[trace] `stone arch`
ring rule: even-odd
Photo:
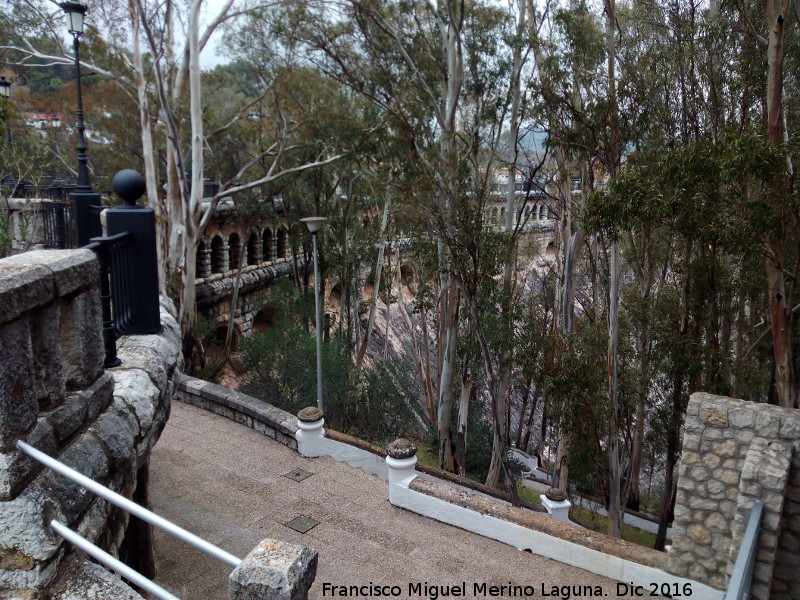
[[[221,236],[217,235],[213,237],[211,244],[211,267],[212,273],[222,273],[227,271],[227,258],[225,254],[224,242]]]
[[[502,207],[500,211],[500,224],[503,225],[505,224],[506,211],[506,207]]]
[[[258,311],[254,317],[252,327],[253,333],[263,334],[274,326],[277,312],[276,308],[273,306],[264,306]]]
[[[271,228],[265,228],[262,234],[262,241],[263,261],[271,261],[273,258],[272,254],[273,252],[273,234]]]
[[[550,241],[546,247],[545,256],[547,260],[555,260],[556,256],[556,247],[554,241]]]
[[[214,335],[214,343],[223,349],[228,327],[228,322],[227,321],[218,324]],[[238,348],[243,336],[238,324],[234,323],[230,348],[232,352],[236,352]]]
[[[261,249],[258,247],[259,237],[256,232],[252,232],[248,238],[247,247],[247,265],[258,265],[261,261]]]
[[[401,280],[405,283],[409,282],[413,279],[414,275],[414,271],[410,266],[403,264],[400,268],[400,272]]]
[[[195,258],[195,278],[202,278],[207,277],[208,264],[207,263],[207,248],[205,240],[200,240],[197,247]]]
[[[229,237],[229,269],[233,270],[238,268],[242,250],[241,245],[241,239],[238,233],[234,232]]]
[[[287,254],[287,231],[283,228],[279,228],[277,235],[277,242],[276,259],[285,259]]]

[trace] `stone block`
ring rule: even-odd
[[[728,425],[727,411],[724,403],[717,401],[706,401],[700,406],[698,415],[701,422],[708,426],[715,427],[727,427]]]
[[[683,442],[683,447],[684,451],[688,450],[692,450],[696,451],[700,449],[701,435],[697,433],[693,433],[685,432]]]
[[[741,408],[737,407],[735,408],[731,408],[728,412],[728,420],[731,427],[738,429],[752,428],[755,423],[755,411],[749,408]]]
[[[145,435],[152,425],[153,417],[161,395],[160,389],[155,386],[147,373],[138,369],[114,369],[113,374],[115,382],[114,393],[115,397],[122,400],[134,414],[138,423],[137,434],[139,438]],[[166,386],[166,378],[163,385]]]
[[[316,576],[318,552],[311,548],[294,545],[271,539],[264,539],[229,576],[229,591],[231,600],[305,600]]]
[[[63,377],[61,347],[59,342],[60,312],[58,304],[54,303],[32,312],[29,316],[30,335],[34,373],[36,397],[40,404],[45,407],[57,404],[63,400],[65,387]]]
[[[48,422],[51,424],[55,437],[58,442],[62,442],[74,433],[87,422],[87,404],[85,399],[79,394],[71,394],[66,400],[47,415]]]
[[[780,427],[780,438],[788,440],[796,440],[800,439],[800,416],[792,415],[784,415]]]
[[[740,475],[737,471],[726,469],[718,469],[714,471],[714,477],[725,483],[729,485],[737,485],[740,479]]]
[[[685,421],[684,428],[686,432],[702,432],[705,428],[705,426],[701,420],[697,416],[691,415],[687,415]]]
[[[35,473],[43,468],[40,464],[17,449],[13,447],[5,451],[0,452],[0,500],[6,500],[16,497]],[[25,435],[23,439],[32,446],[39,450],[53,456],[57,451],[57,446],[52,428],[46,420],[42,419],[36,425],[32,431]]]
[[[703,449],[707,451],[711,447],[711,443],[714,441],[723,439],[723,433],[725,430],[721,428],[711,427],[707,427],[702,434],[702,438],[705,443],[703,445]]]
[[[86,599],[101,600],[142,600],[142,596],[135,592],[113,573],[100,565],[91,562],[78,553],[70,554],[62,563],[57,579],[53,582],[48,590],[48,597],[52,600],[82,600]]]
[[[706,486],[708,493],[712,495],[719,494],[724,494],[727,487],[724,483],[715,479],[711,479]],[[717,498],[717,500],[721,500],[723,498]]]
[[[86,388],[102,374],[105,354],[102,338],[101,306],[98,289],[94,287],[62,302],[61,313],[60,343],[61,347],[63,372],[68,390],[77,390]]]
[[[55,288],[53,279],[47,269],[43,267],[21,265],[10,262],[15,257],[11,257],[0,260],[0,324],[6,323],[39,306],[49,303],[55,295]]]
[[[86,389],[76,393],[85,400],[87,408],[87,422],[93,422],[100,414],[106,410],[113,400],[114,384],[114,379],[111,372],[105,372]]]
[[[23,316],[0,327],[0,365],[0,449],[9,450],[20,436],[34,425],[40,408],[35,395],[32,355],[30,345],[28,317]]]
[[[732,457],[736,456],[737,450],[737,444],[732,440],[725,440],[725,441],[713,444],[713,450],[716,455],[720,457]]]
[[[780,428],[781,420],[779,416],[772,411],[765,407],[757,414],[756,418],[755,431],[758,436],[769,439],[774,439],[778,437]]]
[[[100,442],[91,435],[83,435],[68,447],[58,458],[64,464],[71,467],[82,474],[100,483],[104,483],[109,470],[109,460]],[[67,523],[72,526],[76,522],[96,496],[81,486],[52,471],[48,470],[45,477],[45,484],[49,489],[52,497],[57,498],[61,504]]]
[[[135,448],[134,443],[138,430],[138,423],[135,416],[128,409],[121,400],[115,399],[107,411],[90,427],[90,431],[101,441],[106,445],[110,462],[110,472],[115,473],[126,473],[132,470],[135,460]]]
[[[35,483],[29,486],[15,498],[6,502],[0,502],[0,530],[2,537],[0,544],[0,554],[16,556],[18,561],[26,562],[32,565],[37,561],[49,561],[56,553],[64,541],[49,528],[49,520],[54,519],[64,521],[63,510],[60,503],[52,497],[50,488],[42,483],[42,478],[38,477]],[[0,589],[4,588],[0,583]]]
[[[148,374],[152,380],[153,384],[163,390],[167,381],[169,370],[178,363],[180,356],[180,346],[173,343],[166,337],[159,334],[157,335],[125,336],[118,342],[117,349],[118,357],[122,360],[122,364],[115,372],[125,369],[138,369]]]
[[[94,252],[90,250],[80,249],[76,250],[45,250],[31,251],[16,255],[4,260],[10,265],[45,268],[53,282],[57,296],[64,296],[84,287],[98,285],[99,271],[98,264]]]

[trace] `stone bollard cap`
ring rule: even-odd
[[[324,411],[316,407],[308,407],[301,409],[298,413],[298,419],[302,422],[311,423],[316,422],[322,419],[324,415]]]
[[[549,499],[555,502],[561,502],[567,500],[567,493],[561,489],[551,487],[545,492],[545,496]]]
[[[390,457],[397,459],[403,459],[412,457],[416,455],[417,448],[413,443],[408,440],[403,438],[399,438],[388,445],[387,450]]]

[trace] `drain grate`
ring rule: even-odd
[[[304,470],[300,468],[297,468],[283,475],[285,477],[293,480],[299,482],[304,480],[314,474]]]
[[[302,534],[304,534],[319,524],[320,522],[303,515],[299,515],[285,524],[288,527]]]

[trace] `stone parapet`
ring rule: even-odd
[[[0,472],[0,597],[39,598],[59,574],[59,565],[71,552],[70,546],[50,530],[49,521],[56,518],[112,554],[118,550],[129,518],[123,513],[22,454],[15,445],[19,439],[129,498],[136,488],[138,471],[145,465],[167,419],[181,347],[178,328],[168,302],[161,305],[162,333],[121,339],[117,350],[123,366],[104,371],[97,264],[90,250],[50,251],[31,252],[0,260],[0,391],[0,459],[5,466]]]
[[[800,600],[800,594],[800,482],[800,411],[697,392],[690,398],[685,425],[682,457],[679,465],[672,550],[668,570],[704,582],[718,589],[725,589],[753,502],[757,498],[765,502],[754,575],[753,597],[762,600]]]
[[[297,419],[294,415],[248,395],[202,380],[181,374],[175,397],[180,401],[196,406],[243,424],[293,449],[297,449],[295,434]]]

